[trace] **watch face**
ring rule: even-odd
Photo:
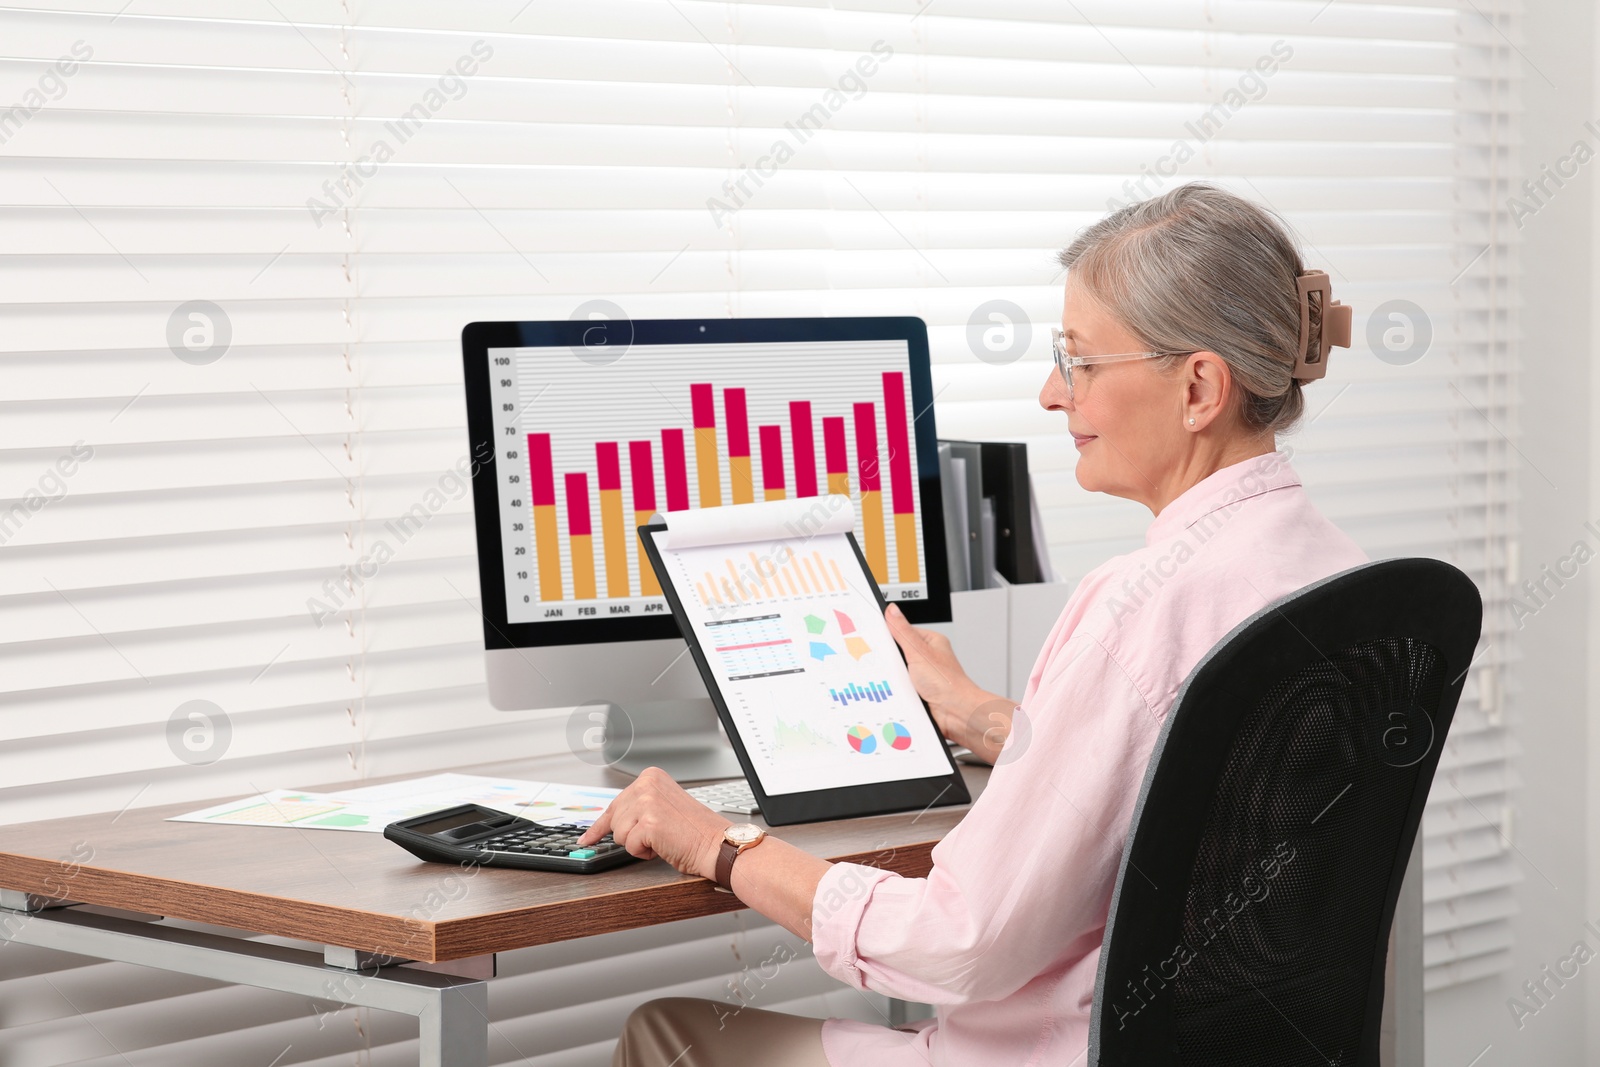
[[[725,838],[737,845],[749,844],[759,838],[763,832],[760,828],[752,824],[740,824],[726,828],[724,834]]]

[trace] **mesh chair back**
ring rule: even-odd
[[[1431,782],[1480,632],[1482,605],[1476,586],[1458,569],[1432,559],[1398,559],[1360,565],[1283,598],[1240,624],[1194,668],[1174,702],[1151,760],[1130,829],[1104,938],[1091,1029],[1089,1067],[1376,1067],[1389,928]]]

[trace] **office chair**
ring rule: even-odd
[[[1240,624],[1215,646],[1184,681],[1157,741],[1133,816],[1102,944],[1090,1030],[1088,1067],[1377,1067],[1387,948],[1396,902],[1440,754],[1480,632],[1483,605],[1474,584],[1459,569],[1432,559],[1404,558],[1359,565],[1279,599]]]

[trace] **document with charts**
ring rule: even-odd
[[[592,823],[620,791],[614,788],[486,777],[451,772],[324,793],[281,789],[171,817],[166,821],[353,831],[381,833],[389,822],[463,804],[475,803],[540,823],[559,822]]]
[[[849,496],[835,495],[708,508],[657,516],[666,528],[641,527],[641,536],[653,537],[664,581],[675,593],[674,615],[692,630],[703,675],[719,689],[764,793],[778,795],[950,775],[951,765],[943,740],[912,685],[903,658],[887,628],[873,580],[849,534],[856,521]]]

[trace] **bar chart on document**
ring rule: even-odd
[[[670,613],[635,530],[653,514],[750,502],[846,494],[857,511],[856,537],[886,599],[907,600],[927,597],[908,353],[904,340],[794,343],[634,345],[610,362],[582,358],[588,350],[560,347],[493,349],[487,352],[494,400],[497,471],[508,622],[529,623]],[[779,580],[826,584],[837,576],[810,573],[805,564]],[[866,677],[840,696],[883,695]],[[778,654],[744,652],[752,668]]]
[[[942,742],[915,692],[904,663],[877,606],[867,579],[843,532],[790,539],[777,530],[756,549],[752,543],[699,545],[661,552],[672,586],[685,593],[684,606],[766,793],[779,794],[948,774]]]

